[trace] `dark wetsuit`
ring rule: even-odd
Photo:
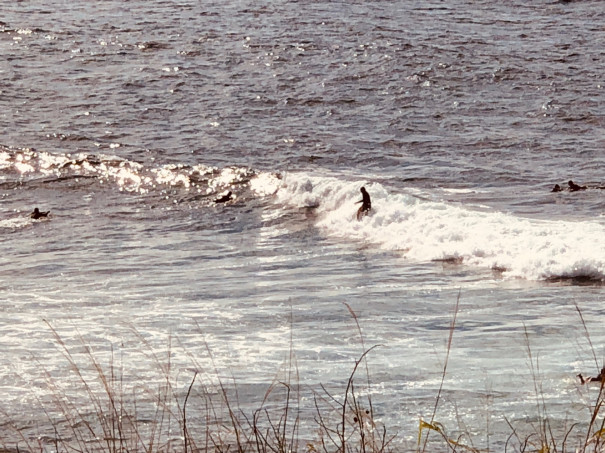
[[[358,203],[362,202],[362,205],[357,212],[357,219],[359,220],[360,218],[371,210],[371,202],[370,197],[368,193],[364,187],[363,186],[360,190],[362,194],[362,200],[358,201]]]
[[[228,201],[232,200],[232,193],[230,190],[227,194],[219,198],[214,200],[215,203],[224,203]]]
[[[580,186],[576,184],[572,181],[570,180],[568,183],[569,189],[571,192],[576,191],[586,190],[588,188],[585,186]]]
[[[37,209],[36,207],[33,212],[29,216],[33,219],[38,219],[47,217],[50,211],[44,212],[39,211],[38,207]]]
[[[584,384],[590,382],[602,382],[605,375],[605,368],[602,368],[599,374],[595,377],[591,377],[585,378],[580,374],[576,375],[580,378],[581,383]]]

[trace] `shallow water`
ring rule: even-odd
[[[83,407],[90,403],[51,329],[55,329],[89,380],[96,382],[87,351],[104,364],[119,363],[126,387],[153,389],[163,380],[161,368],[169,362],[180,393],[186,390],[196,369],[207,383],[236,382],[242,411],[255,411],[273,378],[296,366],[306,437],[313,437],[313,396],[322,386],[339,396],[364,349],[350,308],[357,316],[366,348],[379,345],[367,355],[375,419],[397,435],[393,445],[400,451],[416,449],[419,418],[430,420],[440,385],[457,298],[459,303],[442,393],[435,419],[455,435],[470,432],[475,447],[501,450],[511,433],[508,422],[527,436],[543,414],[561,434],[573,423],[587,424],[594,389],[577,385],[576,373],[596,374],[598,369],[577,308],[582,312],[598,364],[603,361],[602,308],[605,273],[605,238],[602,119],[603,6],[598,2],[473,2],[315,2],[225,3],[182,1],[85,3],[77,6],[58,1],[5,4],[0,18],[2,146],[0,150],[2,317],[0,393],[12,424],[0,424],[0,439],[12,449],[18,441],[13,424],[30,440],[43,433],[52,449],[52,428],[40,406],[60,425],[62,415],[52,397],[63,393]],[[372,196],[373,213],[359,222],[353,220],[363,184]],[[550,193],[552,186],[572,180],[588,186],[587,191]],[[50,219],[36,222],[27,217],[35,205],[52,213]],[[236,198],[223,205],[213,201],[230,189]]]

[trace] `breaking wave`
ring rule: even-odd
[[[349,182],[330,177],[317,177],[302,173],[290,173],[284,176],[276,196],[287,205],[314,207],[317,213],[317,226],[329,235],[375,244],[384,249],[401,251],[408,258],[420,261],[448,261],[497,270],[505,277],[545,280],[570,279],[604,281],[605,277],[605,226],[595,221],[547,221],[516,217],[505,213],[419,198],[415,195],[403,193],[394,194],[378,183],[364,184],[372,196],[373,213],[359,221],[354,218],[360,197],[360,181]]]
[[[32,181],[42,178],[61,180],[72,178],[96,178],[99,182],[112,184],[120,191],[144,194],[168,188],[178,188],[210,196],[237,185],[247,184],[257,174],[254,170],[243,167],[232,167],[220,168],[204,165],[162,164],[155,166],[146,166],[140,163],[109,155],[80,153],[76,154],[55,154],[28,149],[15,149],[0,147],[0,183],[8,183],[18,180],[23,182]]]
[[[41,178],[60,180],[67,178],[95,178],[102,182],[112,183],[119,191],[147,194],[171,188],[181,189],[211,203],[214,195],[229,190],[234,192],[234,197],[269,197],[279,205],[296,208],[300,207],[313,208],[316,213],[316,225],[327,235],[347,240],[374,244],[386,250],[400,251],[406,258],[418,261],[446,261],[496,270],[505,277],[538,280],[554,280],[605,281],[605,226],[598,221],[544,220],[524,218],[484,208],[433,200],[410,191],[406,193],[391,193],[380,183],[365,184],[372,196],[373,211],[359,222],[355,218],[361,182],[332,176],[317,176],[302,172],[275,173],[258,171],[243,167],[216,168],[204,165],[166,164],[148,166],[114,156],[86,154],[69,155],[54,154],[27,149],[0,148],[0,184],[13,184],[17,181],[34,181]],[[7,219],[0,227],[12,229],[21,225],[17,220]]]

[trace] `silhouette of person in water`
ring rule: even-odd
[[[357,214],[357,220],[359,220],[371,210],[371,202],[370,197],[368,193],[365,188],[366,187],[361,187],[362,199],[355,203],[362,203],[361,207],[358,209]]]
[[[225,195],[224,195],[221,197],[214,200],[215,203],[224,203],[228,201],[232,200],[232,192],[230,191]]]
[[[568,183],[569,189],[571,192],[578,191],[586,190],[588,188],[585,186],[580,186],[576,184],[571,180]]]
[[[596,377],[592,377],[584,378],[581,373],[577,375],[580,378],[581,384],[585,384],[589,382],[602,382],[605,377],[605,367],[603,367],[600,372]]]
[[[31,218],[34,219],[46,218],[50,212],[51,211],[42,212],[36,207],[32,213],[30,215]]]
[[[552,192],[561,192],[563,190],[559,184],[555,184],[555,185],[551,191]]]

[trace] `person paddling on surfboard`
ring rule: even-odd
[[[358,209],[356,217],[358,221],[359,220],[365,215],[369,213],[371,209],[371,202],[370,197],[368,193],[365,188],[366,187],[361,187],[362,199],[355,203],[362,203],[361,207]]]
[[[584,378],[581,373],[576,376],[580,378],[581,384],[585,384],[589,382],[602,382],[604,377],[605,377],[605,366],[596,377],[590,377]]]
[[[569,190],[570,192],[586,190],[588,188],[585,186],[581,186],[575,183],[571,180],[568,182]]]
[[[214,200],[215,203],[225,203],[233,199],[232,192],[230,191],[228,191],[228,193]]]
[[[32,213],[31,212],[30,216],[32,219],[36,219],[47,218],[50,211],[43,212],[39,210],[40,209],[36,207]]]

